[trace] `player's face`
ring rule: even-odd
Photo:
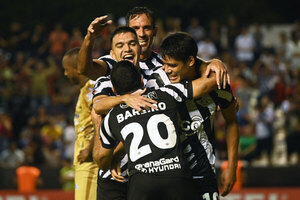
[[[141,15],[137,15],[133,18],[129,20],[129,27],[133,28],[136,32],[138,36],[138,40],[141,47],[141,54],[144,54],[152,50],[151,48],[152,46],[153,39],[156,34],[157,30],[153,25],[151,19],[145,14],[139,14]]]
[[[163,63],[163,68],[171,82],[172,83],[177,83],[185,79],[187,72],[188,67],[187,64],[181,61],[180,61],[168,56],[165,56],[162,60],[164,64]]]
[[[62,63],[64,70],[64,75],[68,77],[68,78],[72,83],[77,84],[79,83],[79,74],[76,67],[72,66],[72,61],[71,63],[68,56],[67,56],[65,57],[64,58]]]
[[[133,33],[129,32],[125,33],[120,33],[115,35],[112,41],[112,45],[111,56],[118,62],[122,60],[127,60],[131,62],[136,66],[138,66],[140,51],[140,46],[138,42],[137,38]]]

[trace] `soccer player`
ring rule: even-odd
[[[100,132],[102,145],[100,152],[99,166],[105,170],[110,168],[111,162],[116,144],[120,141],[122,142],[129,158],[128,166],[129,182],[128,199],[132,200],[161,199],[199,199],[190,179],[190,171],[188,167],[181,148],[179,130],[177,120],[177,102],[182,102],[188,98],[197,97],[202,94],[200,89],[202,80],[198,79],[195,81],[183,84],[173,84],[167,85],[158,89],[153,88],[147,89],[144,95],[155,100],[157,108],[155,109],[143,110],[139,112],[125,104],[121,104],[116,106],[107,114],[102,123]],[[121,95],[137,92],[142,90],[144,86],[143,81],[138,68],[128,61],[121,61],[115,64],[111,72],[111,80],[115,93]]]
[[[237,155],[238,151],[239,135],[234,98],[232,94],[229,84],[225,89],[215,90],[200,98],[189,100],[180,106],[179,112],[181,127],[184,136],[182,142],[186,156],[193,174],[194,183],[198,189],[198,191],[204,200],[211,199],[217,199],[219,195],[218,191],[217,182],[215,171],[215,157],[213,145],[214,129],[213,125],[214,117],[217,111],[217,105],[221,108],[222,113],[226,123],[226,136],[228,152],[228,167],[223,173],[221,177],[221,182],[223,186],[222,196],[226,195],[231,191],[236,179]],[[170,79],[171,83],[177,83],[184,80],[191,81],[204,75],[201,73],[207,64],[196,58],[197,52],[197,45],[194,39],[188,34],[179,32],[170,35],[164,39],[160,47],[160,50],[164,64],[163,67],[165,71]]]
[[[97,186],[97,182],[98,168],[97,164],[93,161],[92,154],[93,145],[94,139],[94,128],[91,117],[92,101],[92,90],[94,85],[94,81],[89,80],[88,78],[78,73],[77,67],[79,48],[70,49],[64,56],[62,62],[64,70],[64,73],[69,79],[72,83],[77,84],[81,87],[80,92],[77,103],[74,118],[74,122],[76,133],[75,147],[74,154],[75,176],[75,199],[80,200],[85,199],[96,200],[97,196],[96,194]]]

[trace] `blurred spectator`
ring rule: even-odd
[[[256,130],[256,137],[257,141],[256,154],[257,157],[260,157],[264,151],[267,153],[268,161],[269,164],[271,164],[271,156],[273,145],[273,140],[274,132],[272,124],[274,121],[275,116],[273,106],[268,96],[264,95],[265,96],[262,96],[258,104],[257,109],[257,114],[255,118]]]
[[[46,65],[43,61],[39,59],[29,58],[24,67],[25,67],[25,73],[29,76],[30,76],[32,81],[30,89],[31,91],[31,108],[34,113],[36,112],[40,104],[47,107],[49,104],[48,82],[49,77],[56,72],[57,66],[54,60],[49,56],[47,59],[49,67],[46,67]]]
[[[293,153],[297,153],[298,157],[298,163],[300,164],[300,117],[300,113],[299,102],[296,101],[292,99],[291,100],[290,104],[291,102],[290,108],[286,115],[285,125],[287,137],[286,136],[287,149],[289,161],[292,165],[293,161],[292,159]]]
[[[57,147],[55,143],[50,143],[52,144],[44,144],[42,149],[44,157],[45,157],[45,163],[48,167],[52,167],[56,168],[60,166],[61,165],[60,160],[61,162],[61,153],[59,149]]]
[[[300,70],[300,38],[296,35],[298,34],[291,34],[291,40],[288,41],[287,46],[286,53],[286,57],[290,64],[290,69],[293,70],[295,69]]]
[[[70,36],[70,41],[68,49],[74,48],[76,47],[80,47],[83,41],[83,36],[79,28],[74,28],[72,31],[71,38]]]
[[[284,60],[286,60],[286,53],[288,42],[288,38],[286,33],[284,32],[280,32],[279,35],[279,43],[274,47],[277,54]]]
[[[239,31],[239,26],[238,26],[236,17],[234,15],[230,15],[227,20],[227,48],[229,52],[229,53],[233,54],[233,53],[235,50],[235,41],[237,36],[238,36],[240,29]]]
[[[63,138],[64,150],[64,154],[63,154],[65,158],[70,160],[73,161],[74,150],[74,146],[76,135],[75,128],[73,124],[70,120],[67,120],[68,123],[67,124],[66,128],[64,129]]]
[[[49,123],[43,126],[41,130],[42,140],[43,138],[43,143],[47,145],[56,144],[57,146],[57,147],[61,145],[58,144],[61,138],[63,132],[63,128],[57,124],[54,118],[50,118]]]
[[[217,50],[214,43],[213,43],[209,37],[207,37],[202,41],[198,42],[198,56],[205,60],[209,60],[215,57],[217,53]]]
[[[261,26],[257,23],[255,23],[254,26],[253,35],[255,42],[255,48],[254,53],[255,59],[258,59],[261,55],[263,51],[264,48],[263,43],[263,38],[264,36],[262,31],[261,30]]]
[[[5,49],[9,52],[13,54],[11,55],[14,56],[16,52],[20,50],[22,51],[27,49],[28,47],[28,39],[30,34],[29,31],[24,28],[21,23],[17,21],[13,21],[10,25],[10,28],[8,34],[7,33],[8,37],[6,39]]]
[[[256,139],[255,130],[251,124],[244,126],[240,129],[241,135],[240,134],[239,152],[239,159],[249,161],[247,162],[251,162],[256,156],[256,150],[257,146]]]
[[[255,57],[254,58],[254,53],[256,46],[255,41],[253,35],[249,32],[248,27],[244,26],[242,29],[241,33],[236,37],[235,42],[235,51],[236,57],[239,62],[246,62],[246,63],[248,67],[252,67]]]
[[[12,139],[13,135],[12,128],[13,130],[11,118],[5,113],[0,113],[0,153],[8,148],[9,144],[9,140]]]
[[[22,164],[25,160],[25,156],[22,150],[18,149],[15,141],[11,141],[9,145],[9,148],[3,151],[0,155],[0,165],[5,168],[16,168]]]
[[[47,32],[44,24],[36,24],[32,33],[31,38],[31,43],[30,54],[32,57],[45,58],[46,58],[46,54],[48,53],[47,48],[47,42],[48,32]]]
[[[62,185],[62,189],[65,191],[73,191],[75,188],[75,180],[74,182],[75,174],[75,169],[73,165],[71,160],[66,158],[62,162],[62,168],[60,170],[60,181]]]
[[[49,44],[49,51],[52,56],[58,61],[60,61],[64,53],[69,45],[69,35],[64,29],[62,24],[61,23],[57,23],[52,31],[50,32],[48,40]]]
[[[187,32],[197,41],[195,42],[200,42],[198,41],[203,40],[206,35],[206,33],[205,29],[201,26],[200,27],[199,19],[195,17],[194,17],[190,19],[190,22],[186,30],[186,32]]]
[[[211,21],[210,19],[209,26],[209,32],[208,36],[214,44],[216,47],[217,52],[221,52],[222,48],[221,50],[221,31],[218,21],[216,19],[212,19]]]

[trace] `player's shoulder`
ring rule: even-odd
[[[105,55],[98,58],[98,60],[104,61],[106,63],[110,70],[111,70],[113,66],[116,62],[109,54],[107,55]]]
[[[142,61],[139,62],[141,70],[152,70],[157,67],[161,67],[163,64],[162,59],[161,61],[161,56],[157,53],[153,51],[152,50],[151,54],[146,60]]]

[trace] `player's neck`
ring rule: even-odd
[[[140,54],[140,61],[144,61],[148,59],[151,55],[152,51],[150,50],[147,51]]]

